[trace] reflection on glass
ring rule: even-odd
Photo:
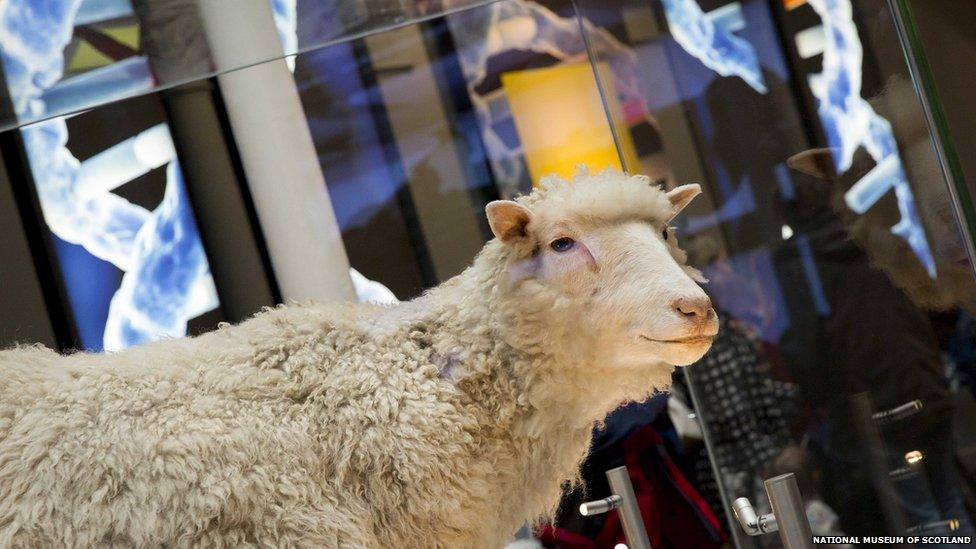
[[[810,89],[818,101],[818,110],[838,173],[843,173],[851,167],[856,150],[862,146],[876,163],[875,167],[850,188],[844,195],[846,204],[854,213],[863,214],[888,192],[894,190],[901,218],[890,230],[907,242],[932,278],[936,278],[936,268],[925,233],[917,214],[915,200],[900,159],[897,145],[890,123],[876,113],[861,95],[862,63],[863,53],[850,1],[838,1],[810,0],[810,4],[823,21],[823,32],[826,37],[823,53],[823,72],[810,76]]]
[[[546,68],[505,72],[501,76],[502,88],[509,104],[528,167],[531,180],[537,184],[541,177],[554,173],[570,180],[581,163],[594,171],[610,166],[622,169],[621,160],[593,74],[593,68],[588,64],[579,63]],[[628,133],[620,145],[626,161],[631,165],[636,164],[636,151]],[[609,105],[612,112],[620,112],[615,89],[608,89],[614,102]],[[606,72],[606,67],[601,64],[596,69]],[[563,91],[573,90],[572,94]]]
[[[461,271],[490,235],[483,213],[486,202],[530,189],[529,171],[543,157],[538,154],[540,121],[546,125],[545,139],[572,147],[573,154],[562,156],[541,170],[575,169],[582,149],[593,150],[592,170],[620,164],[617,149],[586,53],[579,22],[570,14],[561,16],[532,2],[500,2],[298,55],[294,73],[350,260],[355,269],[392,289],[401,298],[407,298]],[[304,13],[313,5],[298,3],[298,36],[318,23]],[[627,54],[610,35],[596,42],[613,46],[620,55]],[[538,103],[546,94],[554,100],[547,104]],[[557,100],[564,108],[551,110]]]
[[[531,185],[531,179],[525,165],[521,140],[513,134],[512,108],[507,95],[500,85],[500,75],[530,68],[540,68],[558,64],[582,63],[588,61],[588,50],[597,52],[609,68],[609,76],[603,80],[616,91],[608,100],[620,105],[619,109],[614,105],[610,114],[615,126],[623,123],[639,127],[646,133],[656,135],[656,130],[647,115],[647,105],[638,88],[637,57],[614,34],[587,21],[578,19],[568,3],[523,1],[498,2],[480,9],[457,12],[446,18],[454,42],[470,100],[475,110],[492,171],[503,196],[509,196]],[[565,110],[547,118],[548,125],[568,118]],[[644,168],[643,172],[656,180],[664,174]],[[581,25],[587,29],[586,41],[581,30]],[[630,168],[630,158],[625,158],[624,165]],[[652,153],[638,150],[640,157]]]
[[[13,0],[0,5],[0,51],[8,93],[17,120],[28,122],[125,96],[148,91],[154,86],[147,56],[137,53],[138,29],[132,21],[131,7],[121,2],[111,10],[82,9],[82,0],[64,0],[42,3],[25,0]],[[127,22],[120,24],[109,24],[99,30],[89,26],[100,22],[101,16],[112,20],[123,18]],[[75,46],[66,58],[65,51],[73,42]],[[65,69],[77,68],[66,76]],[[80,28],[76,39],[76,24]]]
[[[113,351],[163,338],[186,336],[189,321],[218,308],[217,293],[187,197],[171,137],[165,124],[157,124],[92,153],[81,162],[69,149],[69,122],[60,118],[25,127],[21,132],[44,219],[51,234],[82,345],[88,349]],[[154,176],[164,178],[162,198],[157,204],[141,204],[123,195],[143,200],[154,193]],[[94,128],[86,127],[88,143],[100,141]],[[83,125],[84,115],[70,122]],[[126,193],[116,192],[126,185]]]
[[[672,38],[689,54],[700,60],[708,68],[723,76],[739,76],[759,93],[765,93],[767,89],[755,50],[749,42],[734,35],[734,31],[744,28],[746,24],[740,2],[733,2],[706,14],[694,0],[662,0]]]
[[[707,356],[679,379],[675,406],[698,406],[701,436],[678,418],[672,421],[685,445],[673,450],[689,462],[684,470],[719,515],[726,513],[732,500],[744,495],[767,506],[760,481],[785,472],[796,474],[815,534],[904,534],[909,531],[972,534],[972,519],[963,501],[976,482],[969,456],[976,446],[972,384],[976,341],[972,311],[976,289],[963,238],[912,87],[886,4],[882,1],[686,2],[579,2],[582,17],[597,21],[638,57],[639,86],[664,145],[654,162],[677,182],[702,181],[706,199],[678,219],[678,230],[691,260],[710,280],[707,288],[723,318],[724,330]],[[703,439],[713,467],[704,467],[694,441]],[[740,547],[761,543],[732,530]],[[631,131],[638,151],[647,138]]]
[[[0,116],[0,128],[7,129],[203,78],[307,51],[332,43],[442,14],[489,3],[494,0],[463,0],[392,2],[385,0],[304,0],[300,5],[308,23],[300,37],[296,32],[299,0],[205,0],[127,0],[11,0],[0,4],[0,51],[7,88],[5,99],[14,105]],[[265,23],[278,31],[280,45],[240,36]],[[214,55],[230,47],[235,50],[232,56]],[[73,67],[63,74],[64,65]]]

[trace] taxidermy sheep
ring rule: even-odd
[[[500,547],[524,522],[550,513],[586,453],[593,425],[621,403],[668,387],[673,366],[691,364],[706,352],[719,326],[715,314],[667,223],[700,191],[696,184],[665,192],[645,178],[608,170],[594,176],[582,170],[571,183],[551,176],[528,196],[488,204],[486,211],[494,235],[467,270],[414,300],[397,305],[289,305],[266,311],[245,323],[196,337],[158,342],[114,354],[59,354],[36,346],[0,351],[0,547],[117,546]]]

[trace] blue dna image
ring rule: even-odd
[[[818,114],[824,128],[838,173],[842,173],[851,167],[855,153],[862,145],[875,162],[876,166],[845,193],[845,202],[852,211],[863,214],[890,191],[894,190],[901,218],[891,229],[892,233],[905,240],[933,279],[937,276],[935,261],[917,212],[914,197],[901,161],[891,124],[875,112],[871,105],[861,95],[861,83],[863,50],[853,18],[850,0],[808,0],[810,4],[822,20],[826,37],[822,72],[811,76],[808,83],[818,102]]]
[[[765,94],[767,90],[756,51],[749,42],[732,33],[746,26],[739,2],[729,4],[706,14],[694,0],[662,0],[671,36],[686,52],[700,61],[707,67],[722,76],[738,76],[759,93]]]
[[[134,15],[130,0],[12,0],[0,4],[0,58],[17,116],[22,121],[45,120],[24,127],[21,131],[45,222],[55,236],[118,268],[124,273],[118,289],[112,295],[100,342],[82,341],[89,349],[113,351],[167,337],[186,336],[188,320],[219,307],[218,297],[185,188],[171,136],[166,124],[159,124],[110,147],[81,162],[68,150],[68,128],[64,118],[56,115],[153,90],[154,83],[147,58],[139,54],[74,76],[64,77],[64,48],[71,42],[74,26]],[[151,211],[132,203],[111,191],[151,171],[165,166],[166,183],[163,201]],[[276,29],[286,55],[298,52],[297,0],[270,0]],[[360,299],[390,302],[396,299],[388,289],[350,270]],[[83,277],[87,274],[75,271],[64,276]],[[289,68],[294,69],[294,58],[288,58]]]
[[[121,283],[111,298],[100,341],[82,341],[88,349],[113,351],[166,337],[186,336],[188,320],[219,307],[217,293],[189,202],[169,129],[163,123],[126,139],[81,162],[68,150],[68,128],[61,114],[153,90],[154,82],[147,57],[139,54],[74,76],[64,77],[64,49],[71,41],[75,26],[134,15],[130,0],[12,0],[0,4],[0,58],[15,111],[20,121],[45,120],[24,127],[21,131],[45,222],[54,235],[123,271]],[[166,184],[163,201],[151,211],[132,203],[111,191],[151,171],[165,166]],[[270,0],[276,29],[286,55],[298,52],[297,0]],[[388,302],[397,300],[387,288],[350,270],[360,299]],[[84,278],[88,272],[65,272],[65,277]],[[294,57],[285,61],[294,70]]]
[[[101,344],[87,342],[87,346],[112,351],[164,337],[185,336],[188,320],[218,307],[217,294],[188,200],[168,129],[162,123],[80,162],[67,148],[68,130],[64,118],[54,118],[24,127],[21,131],[45,221],[56,237],[84,248],[88,253],[117,267],[124,273],[119,287],[112,297]],[[0,54],[15,112],[21,120],[38,120],[58,111],[47,103],[46,98],[60,97],[59,109],[104,100],[106,91],[122,94],[150,90],[153,84],[145,57],[137,56],[74,77],[64,78],[64,49],[71,40],[74,26],[102,17],[132,14],[129,3],[110,0],[11,0],[0,6]],[[125,183],[165,165],[166,183],[163,201],[152,211],[132,203],[111,191]],[[82,272],[64,276],[86,276]]]
[[[855,151],[863,146],[877,164],[845,194],[845,202],[852,211],[863,214],[889,192],[894,190],[901,218],[891,229],[892,233],[904,239],[932,278],[937,276],[935,261],[916,209],[915,200],[900,158],[891,124],[877,113],[861,95],[863,50],[852,14],[850,0],[809,0],[810,4],[823,22],[825,38],[822,73],[811,76],[809,85],[818,102],[818,115],[823,125],[838,173],[842,173],[851,167]],[[767,92],[755,50],[748,42],[734,35],[734,31],[745,27],[740,3],[731,3],[706,14],[694,0],[662,0],[672,36],[685,51],[721,76],[738,76],[760,93]]]

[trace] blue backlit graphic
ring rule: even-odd
[[[889,191],[894,190],[902,219],[890,229],[893,233],[904,239],[933,278],[937,276],[935,262],[915,207],[915,201],[904,171],[890,123],[875,112],[869,103],[861,97],[861,74],[863,51],[856,27],[852,17],[852,8],[849,0],[808,0],[823,22],[826,40],[823,55],[823,71],[810,77],[809,85],[818,102],[818,113],[824,127],[838,173],[842,173],[851,167],[855,153],[862,145],[877,165],[846,192],[845,199],[847,206],[858,214],[864,213]]]
[[[206,258],[189,205],[178,164],[174,158],[166,167],[167,183],[164,198],[135,236],[130,266],[112,300],[104,338],[106,350],[119,349],[164,337],[179,337],[186,334],[187,321],[217,307],[217,295]]]
[[[286,62],[290,70],[294,72],[295,62],[294,54],[298,53],[297,14],[297,0],[271,0],[272,9],[275,25],[286,56],[293,55],[290,57],[286,57]]]
[[[723,76],[738,76],[759,93],[767,93],[767,88],[761,70],[757,53],[749,42],[734,35],[733,31],[745,28],[745,22],[741,12],[742,8],[738,2],[729,4],[706,14],[694,0],[662,0],[671,36],[686,52],[700,61],[708,68]]]
[[[120,1],[44,0],[11,0],[0,4],[0,40],[5,76],[17,116],[22,120],[35,120],[56,114],[74,111],[96,103],[132,95],[152,89],[153,81],[147,57],[136,56],[65,78],[63,49],[70,43],[75,25],[95,23],[94,18],[100,15],[111,18],[124,14],[124,7]],[[76,21],[80,15],[83,22]]]
[[[217,294],[187,198],[168,128],[162,124],[131,137],[81,162],[67,149],[68,129],[63,117],[30,125],[21,130],[45,220],[52,233],[62,241],[82,247],[89,254],[123,271],[121,283],[112,296],[101,341],[82,341],[90,349],[117,350],[163,337],[185,336],[188,320],[218,307]],[[90,103],[102,83],[114,82],[126,75],[135,75],[125,90],[145,90],[152,86],[144,58],[137,56],[64,80],[64,50],[71,40],[81,0],[11,0],[0,5],[0,53],[16,114],[23,119],[43,118],[49,110],[48,99],[58,102],[57,109]],[[111,191],[163,165],[166,170],[165,198],[153,211],[134,204]],[[90,273],[69,271],[70,262],[62,265],[66,279],[87,277]],[[69,293],[75,310],[84,305],[83,297]],[[107,3],[105,13],[119,13],[119,2]],[[83,12],[89,20],[97,10]],[[86,85],[72,85],[83,80]]]

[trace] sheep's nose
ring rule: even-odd
[[[672,304],[674,310],[689,319],[698,322],[704,321],[715,315],[711,302],[707,297],[699,298],[691,298],[683,297],[675,300]]]

